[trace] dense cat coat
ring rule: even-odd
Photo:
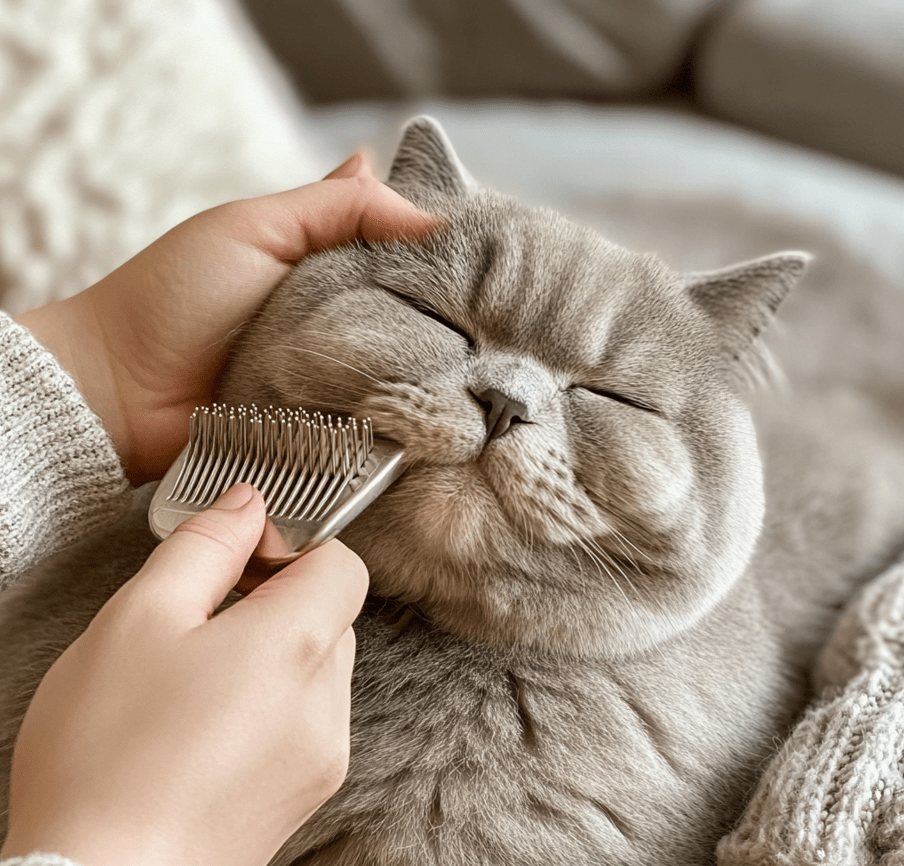
[[[877,571],[904,537],[904,300],[881,321],[868,321],[869,299],[839,329],[882,341],[892,378],[852,369],[791,358],[793,399],[764,393],[755,405],[763,472],[742,381],[757,359],[757,339],[806,263],[802,254],[781,254],[715,273],[679,276],[653,257],[632,254],[557,216],[475,188],[436,126],[422,119],[409,126],[389,179],[402,193],[446,218],[445,226],[424,243],[353,247],[309,258],[284,282],[242,341],[222,390],[225,400],[292,404],[372,416],[377,432],[405,444],[409,471],[343,536],[371,568],[373,595],[358,622],[351,767],[346,785],[285,845],[279,864],[495,864],[708,864],[717,839],[738,815],[762,764],[807,697],[805,671],[835,610],[859,580]],[[117,527],[45,567],[0,607],[0,626],[10,650],[0,662],[5,742],[10,742],[35,679],[116,586],[138,568],[150,547],[141,505]]]

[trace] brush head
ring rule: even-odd
[[[149,526],[160,540],[168,536],[180,523],[209,506],[222,492],[242,481],[260,490],[267,508],[268,525],[254,558],[256,566],[276,569],[335,536],[401,474],[403,450],[397,443],[374,438],[370,420],[334,416],[297,409],[216,405],[195,409],[189,424],[189,443],[158,486],[149,509]]]

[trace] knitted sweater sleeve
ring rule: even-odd
[[[811,707],[768,767],[736,830],[721,840],[718,850],[718,866],[904,866],[904,562],[898,563],[866,586],[846,609],[820,659],[815,683],[823,688],[823,699]]]
[[[90,410],[73,381],[52,356],[26,329],[0,312],[0,589],[7,587],[36,562],[70,544],[85,533],[116,518],[128,505],[130,488],[113,445],[99,418]]]

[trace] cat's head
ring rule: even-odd
[[[786,252],[718,272],[681,276],[653,256],[632,253],[550,212],[474,186],[435,121],[420,117],[407,126],[391,171],[389,185],[444,219],[445,226],[421,242],[355,245],[307,257],[278,288],[239,345],[223,387],[225,400],[289,405],[372,417],[376,434],[403,443],[410,468],[342,536],[369,566],[374,593],[413,602],[439,627],[469,639],[564,653],[624,654],[656,644],[700,619],[742,574],[760,530],[763,508],[761,472],[752,421],[739,395],[738,382],[760,332],[806,264],[806,255]]]

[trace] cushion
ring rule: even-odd
[[[87,287],[178,222],[198,211],[227,200],[286,188],[315,179],[327,166],[304,127],[303,114],[239,10],[224,0],[0,0],[0,304],[13,314]]]
[[[720,115],[799,142],[904,175],[904,2],[891,0],[740,0],[722,16],[701,44],[695,63],[695,79],[702,105]]]
[[[304,94],[316,102],[445,94],[457,96],[611,97],[649,93],[676,75],[700,22],[725,0],[397,0],[391,3],[368,0],[246,0],[251,15]]]

